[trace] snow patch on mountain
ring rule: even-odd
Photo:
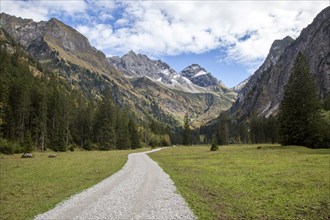
[[[208,73],[202,70],[200,71],[195,75],[192,77],[197,77],[200,76],[205,75]]]

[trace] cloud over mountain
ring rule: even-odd
[[[92,44],[109,55],[123,55],[130,50],[156,57],[167,55],[176,55],[186,53],[202,53],[214,49],[218,49],[223,51],[222,61],[240,63],[252,69],[260,65],[266,56],[274,39],[280,39],[288,35],[296,38],[304,26],[322,9],[328,6],[328,1],[307,1],[255,2],[251,3],[243,1],[182,1],[178,2],[174,1],[95,1],[66,1],[65,3],[57,1],[1,1],[1,11],[37,20],[46,20],[53,16],[60,16],[64,18],[79,31],[88,37]]]

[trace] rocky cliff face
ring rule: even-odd
[[[294,61],[298,53],[301,52],[305,55],[309,63],[310,69],[315,78],[317,86],[318,92],[321,98],[330,92],[330,7],[327,8],[320,12],[310,25],[303,29],[299,37],[295,40],[289,37],[274,42],[265,61],[260,67],[252,76],[248,82],[238,94],[238,99],[231,109],[231,113],[236,113],[238,117],[242,118],[254,115],[263,116],[267,117],[272,114],[276,114],[280,103],[282,99],[285,86],[287,84]]]
[[[177,73],[172,69],[171,69],[169,65],[159,60],[156,61],[149,58],[145,55],[137,54],[131,50],[129,53],[120,58],[116,56],[108,58],[109,62],[118,70],[122,72],[129,77],[141,77],[146,76],[150,78],[166,84],[172,84],[171,80]]]
[[[19,42],[22,46],[26,48],[28,52],[39,60],[48,60],[51,64],[55,60],[63,59],[64,62],[77,65],[98,73],[103,74],[110,72],[111,67],[107,62],[105,55],[101,52],[90,46],[90,45],[86,37],[82,35],[74,29],[64,24],[60,21],[54,18],[49,21],[34,22],[32,19],[23,19],[8,15],[4,13],[1,13],[0,18],[0,27],[12,36],[15,41]]]
[[[248,82],[250,80],[251,76],[241,82],[235,86],[231,88],[234,92],[239,93],[245,86]]]

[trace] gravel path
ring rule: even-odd
[[[173,182],[170,178],[159,166],[159,165],[147,156],[146,152],[129,154],[127,163],[121,170],[94,186],[78,194],[59,204],[53,209],[45,213],[39,215],[34,219],[115,219],[196,219],[184,200],[177,192]],[[159,150],[159,149],[147,152],[147,153]]]

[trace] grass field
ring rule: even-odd
[[[309,149],[302,147],[283,147],[276,145],[243,145],[241,146],[221,146],[218,152],[210,152],[210,147],[178,147],[166,149],[150,155],[172,178],[180,192],[200,219],[330,219],[330,149]],[[262,146],[260,150],[256,148]]]
[[[76,152],[54,153],[50,153],[56,155],[56,158],[48,158],[49,153],[36,153],[34,158],[21,159],[21,155],[0,155],[0,219],[30,219],[37,214],[41,213],[48,210],[66,198],[93,185],[117,171],[126,163],[128,154],[135,151],[74,151]]]

